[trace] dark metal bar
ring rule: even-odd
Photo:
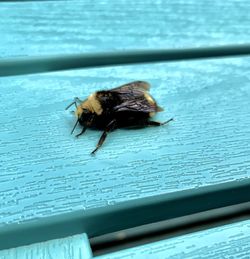
[[[243,203],[250,201],[250,179],[240,181],[236,181],[188,190],[138,199],[100,208],[85,211],[85,210],[38,219],[27,222],[21,222],[18,224],[5,225],[0,227],[0,249],[4,249],[64,237],[85,232],[91,238],[122,230],[132,228],[165,220],[168,220],[193,214]]]
[[[250,44],[241,44],[237,45],[231,45],[208,47],[189,48],[177,49],[146,50],[120,51],[115,52],[84,54],[58,55],[47,56],[27,57],[9,58],[0,60],[0,76],[9,76],[26,74],[47,72],[64,70],[108,66],[133,64],[142,63],[161,62],[172,61],[189,60],[207,58],[229,57],[245,55],[250,55]]]

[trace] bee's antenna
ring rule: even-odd
[[[79,118],[78,118],[71,132],[72,135],[74,131],[79,122]]]
[[[66,107],[65,110],[68,110],[71,106],[75,104],[76,106],[76,102],[75,101],[73,102]]]
[[[71,106],[75,104],[75,105],[77,109],[77,102],[80,103],[83,101],[81,100],[77,97],[75,97],[73,102],[66,107],[65,110],[69,109]]]

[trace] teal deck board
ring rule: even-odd
[[[214,184],[249,178],[250,159],[249,136],[250,131],[249,104],[250,87],[246,75],[250,64],[248,58],[190,62],[109,68],[17,77],[2,78],[0,82],[1,86],[1,105],[0,109],[1,125],[0,133],[1,145],[0,149],[1,159],[1,195],[0,224],[20,222],[79,209],[88,209],[134,199]],[[156,117],[162,121],[174,116],[175,121],[164,127],[135,130],[117,130],[109,135],[104,145],[94,157],[90,155],[100,136],[101,132],[89,130],[81,138],[77,139],[70,135],[75,119],[65,108],[74,96],[85,97],[95,90],[110,88],[136,79],[142,79],[152,83],[151,93],[166,110]]]
[[[102,1],[95,4],[90,0],[82,1],[50,1],[14,3],[1,3],[0,8],[1,24],[0,22],[1,45],[0,56],[4,57],[49,54],[87,52],[122,49],[188,47],[204,45],[213,45],[231,43],[242,43],[250,41],[249,16],[250,3],[246,0],[238,1],[211,1],[207,3],[190,0],[164,1],[141,0],[137,1]]]
[[[80,209],[90,209],[130,200],[221,183],[250,178],[250,123],[249,112],[250,84],[249,78],[250,58],[241,58],[205,60],[164,64],[137,65],[69,71],[53,73],[0,78],[0,225],[25,222]],[[7,57],[95,52],[129,49],[207,46],[250,42],[249,25],[250,1],[216,1],[205,3],[191,0],[170,2],[166,1],[103,1],[93,4],[91,0],[79,1],[52,1],[13,3],[0,3],[0,32],[1,38],[0,57]],[[100,132],[88,130],[79,140],[70,135],[74,120],[71,114],[64,110],[74,96],[85,97],[95,90],[111,88],[134,80],[146,80],[152,84],[151,92],[165,111],[157,115],[156,119],[163,121],[171,117],[176,119],[168,126],[138,130],[118,130],[112,133],[94,158],[89,155],[99,138]],[[115,253],[102,258],[182,258],[186,256],[192,258],[224,257],[246,258],[249,247],[249,221],[238,223],[183,236]],[[59,254],[64,258],[82,258],[87,242],[78,251],[81,238],[56,240],[0,252],[0,258],[33,258],[50,258]],[[61,243],[65,250],[61,254]]]
[[[92,258],[92,253],[89,244],[88,238],[86,234],[77,235],[61,239],[50,240],[50,241],[33,244],[28,246],[24,246],[16,248],[4,250],[0,251],[0,259],[34,259],[32,258],[41,259],[49,259],[53,258],[68,259],[88,259]]]
[[[184,258],[197,259],[214,258],[212,259],[227,258],[242,258],[246,259],[249,258],[250,227],[250,220],[244,221],[223,226],[201,231],[194,233],[152,243],[145,245],[127,249],[117,252],[101,256],[94,257],[100,259],[133,259],[146,258],[165,259],[169,258],[174,259]]]

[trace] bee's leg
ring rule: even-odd
[[[96,147],[91,153],[91,154],[95,154],[96,151],[101,147],[104,142],[106,138],[108,133],[113,130],[115,129],[116,125],[116,120],[112,120],[107,126],[105,130],[101,136]]]
[[[147,121],[146,125],[151,126],[161,126],[166,124],[170,122],[171,121],[173,121],[173,118],[170,119],[165,122],[161,123],[162,122],[151,121]]]
[[[75,136],[77,138],[81,135],[86,131],[87,127],[83,127],[81,132]]]
[[[79,122],[79,120],[78,118],[71,132],[72,135],[74,131]]]

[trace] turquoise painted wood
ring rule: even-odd
[[[230,181],[249,177],[249,115],[249,83],[245,76],[249,66],[248,59],[204,61],[177,64],[122,67],[59,73],[55,74],[4,78],[0,80],[1,88],[1,161],[1,195],[2,199],[0,220],[2,224],[17,222],[84,208],[87,209],[137,198]],[[171,117],[175,118],[174,122],[167,126],[158,128],[148,128],[141,130],[117,130],[108,136],[107,141],[95,157],[89,155],[100,136],[100,132],[88,130],[79,140],[70,135],[75,118],[63,108],[71,101],[73,96],[85,97],[94,90],[112,87],[138,78],[152,82],[152,94],[166,110],[158,115],[157,119],[163,121]]]
[[[45,242],[34,244],[27,246],[5,250],[0,251],[0,259],[16,259],[14,258],[23,259],[31,259],[35,258],[40,259],[49,259],[53,258],[68,259],[87,259],[92,258],[92,253],[89,244],[88,238],[86,234],[81,234],[83,235],[78,235],[66,238],[53,240]]]
[[[242,43],[250,41],[249,26],[249,12],[250,4],[248,0],[233,1],[200,1],[189,0],[167,1],[160,0],[156,1],[149,0],[127,1],[109,1],[105,0],[94,4],[91,0],[81,1],[37,1],[20,3],[1,3],[0,10],[1,24],[0,22],[1,44],[0,56],[21,56],[47,54],[88,52],[120,49],[149,48],[191,47],[203,45],[213,45],[229,43]]]
[[[249,258],[250,227],[250,220],[241,222],[201,231],[191,234],[189,234],[141,246],[134,248],[132,248],[106,255],[94,257],[100,259],[138,259],[144,258],[165,259],[169,258],[173,259],[188,258],[193,259],[204,258]]]
[[[71,211],[94,208],[148,196],[221,183],[250,177],[250,134],[249,104],[250,88],[249,78],[250,58],[236,58],[215,60],[93,69],[4,78],[0,79],[0,217],[0,225],[27,221]],[[149,48],[208,45],[249,42],[249,2],[219,1],[204,4],[189,0],[170,3],[163,1],[144,1],[111,3],[106,1],[93,5],[91,1],[0,3],[0,11],[1,57],[87,52],[121,49]],[[141,130],[119,130],[111,134],[103,147],[94,158],[89,155],[101,133],[89,130],[81,139],[76,139],[69,134],[74,122],[72,115],[63,109],[76,96],[84,98],[94,90],[106,89],[137,79],[149,81],[152,85],[151,93],[166,110],[156,118],[163,121],[173,116],[175,120],[171,125],[159,128],[149,128]],[[0,256],[5,256],[10,253],[19,255],[20,250],[2,251]],[[160,252],[162,256],[169,249],[164,246]],[[228,228],[230,233],[239,229],[233,226]],[[178,252],[178,241],[174,247],[173,254]],[[241,238],[236,236],[234,240],[242,245]],[[211,237],[219,232],[210,229]],[[28,249],[23,251],[28,255],[34,251]],[[72,245],[78,247],[79,241],[74,240]],[[249,231],[243,232],[248,241]],[[248,229],[247,223],[241,228]]]

